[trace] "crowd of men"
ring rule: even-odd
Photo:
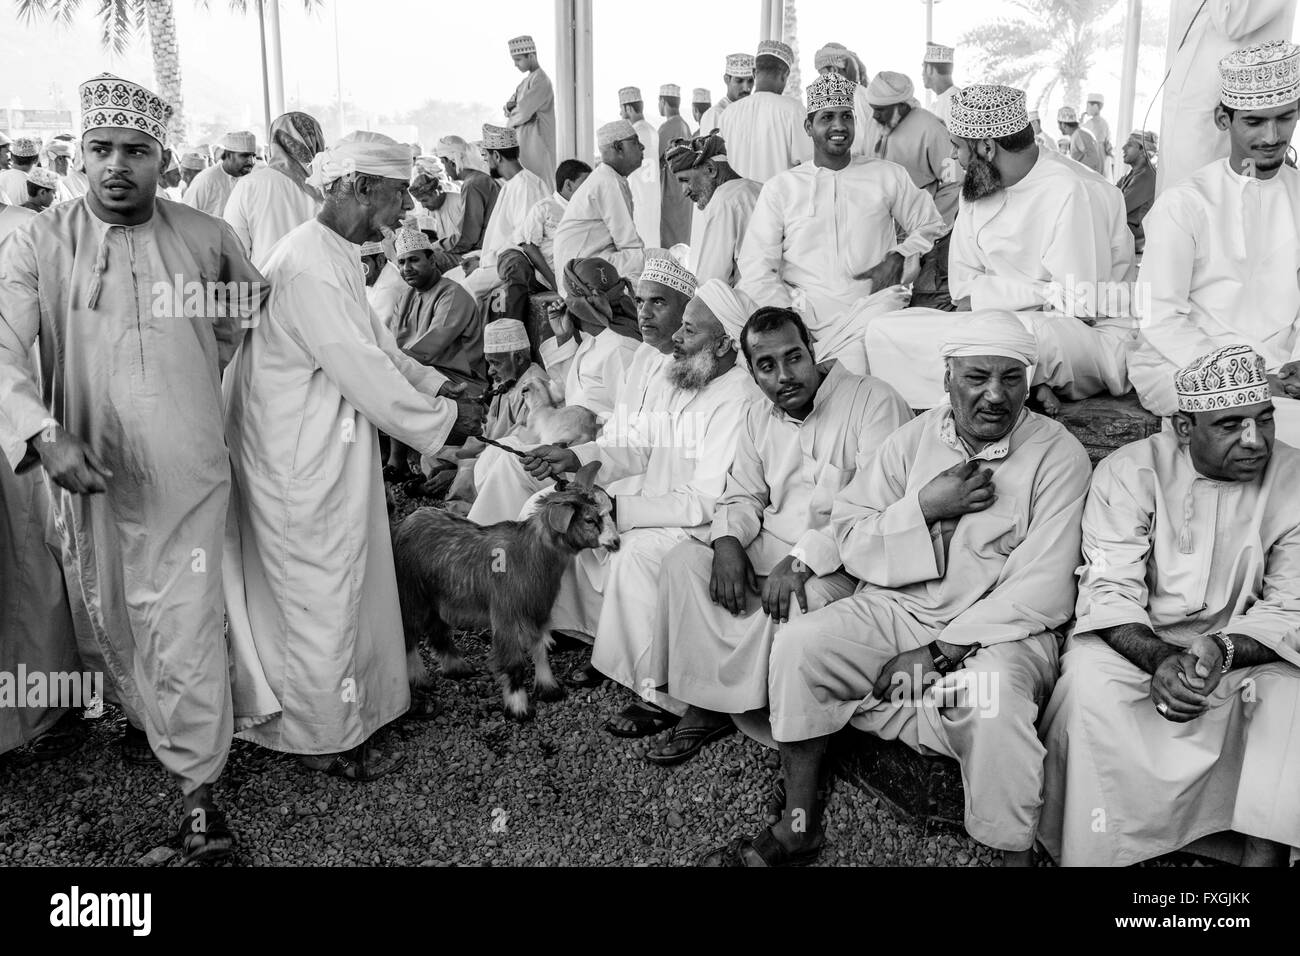
[[[124,759],[161,762],[183,794],[178,838],[191,861],[228,856],[235,838],[214,794],[234,736],[295,756],[313,770],[365,783],[400,769],[402,756],[375,745],[387,724],[436,715],[437,701],[410,691],[384,485],[398,480],[482,525],[526,517],[556,479],[598,462],[622,547],[580,553],[565,570],[549,627],[592,647],[572,684],[619,683],[630,699],[603,724],[615,738],[668,734],[648,762],[678,765],[737,728],[781,753],[764,826],[700,857],[706,866],[783,866],[814,861],[823,848],[828,739],[848,726],[960,763],[969,835],[1021,866],[1041,847],[1060,864],[1131,865],[1232,830],[1248,865],[1284,865],[1300,843],[1300,669],[1300,177],[1287,155],[1300,108],[1300,46],[1273,40],[1225,57],[1214,118],[1227,154],[1155,195],[1156,134],[1137,130],[1121,147],[1128,173],[1115,185],[1101,95],[1089,94],[1086,122],[1066,107],[1055,144],[1018,88],[952,84],[953,49],[930,44],[920,73],[937,109],[923,109],[906,74],[875,73],[841,43],[820,49],[805,103],[785,93],[794,54],[777,40],[726,58],[722,100],[695,89],[688,124],[677,85],[660,88],[656,131],[637,88],[619,90],[620,119],[598,129],[599,162],[556,156],[552,89],[529,36],[508,46],[524,81],[476,142],[447,134],[431,154],[364,130],[329,145],[313,117],[290,112],[273,123],[263,162],[253,133],[230,132],[214,156],[168,148],[169,105],[142,86],[106,73],[81,85],[82,137],[1,140],[0,225],[0,670],[105,673],[107,696],[125,711]],[[1056,417],[1063,401],[1134,391],[1164,427],[1098,465]],[[72,754],[85,734],[79,711],[57,702],[0,710],[0,753],[24,745],[38,759]],[[560,405],[590,414],[597,432],[547,445],[541,431]]]

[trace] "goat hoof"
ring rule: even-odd
[[[506,692],[503,701],[505,713],[509,719],[519,723],[524,723],[532,720],[535,715],[535,709],[525,691]]]
[[[567,696],[567,692],[563,686],[558,683],[550,685],[535,685],[535,694],[540,701],[548,703],[554,703],[564,700]]]

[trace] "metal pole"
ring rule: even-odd
[[[344,108],[343,91],[341,75],[341,61],[338,16],[339,0],[335,0],[333,9],[335,42],[337,97],[339,133],[340,138],[346,134],[346,120]]]
[[[273,118],[284,113],[284,88],[281,41],[279,0],[266,0],[267,10],[267,28],[269,61],[268,66],[270,85],[269,95]]]
[[[576,76],[576,55],[574,29],[575,13],[572,0],[554,0],[555,33],[555,96],[557,131],[557,156],[560,160],[577,157]]]
[[[574,0],[575,10],[575,39],[576,59],[575,110],[576,156],[582,158],[592,156],[596,146],[596,135],[594,117],[594,13],[592,0]]]
[[[1125,37],[1118,123],[1112,142],[1122,143],[1133,128],[1137,74],[1140,50],[1142,5],[1140,0],[1128,0],[1127,18],[1125,25]]]
[[[927,44],[933,42],[933,14],[934,0],[924,0],[926,8],[926,38]]]
[[[257,5],[258,10],[264,107],[265,125],[265,134],[268,138],[272,121],[268,67],[266,26],[264,11],[265,0],[258,0]]]
[[[771,31],[773,0],[761,0],[760,7],[760,42],[772,39]]]

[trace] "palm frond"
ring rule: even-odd
[[[63,26],[68,26],[73,22],[81,4],[80,0],[16,0],[17,13],[20,20],[29,24],[46,17],[50,22]]]
[[[145,21],[145,6],[142,0],[100,0],[96,16],[100,20],[103,44],[118,56],[125,54],[131,43],[142,31]]]

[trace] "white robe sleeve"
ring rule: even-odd
[[[938,578],[941,573],[939,545],[934,541],[919,504],[919,490],[908,492],[907,485],[909,450],[901,440],[888,439],[834,501],[831,524],[846,571],[860,580],[883,587],[900,587]]]
[[[931,250],[936,239],[942,235],[946,227],[931,196],[916,186],[904,168],[898,165],[895,171],[890,207],[892,217],[907,235],[889,251],[898,253],[905,259],[915,255],[923,255]]]
[[[1175,369],[1185,367],[1197,358],[1214,350],[1215,345],[1189,317],[1191,312],[1190,291],[1197,260],[1196,235],[1203,226],[1196,211],[1185,207],[1174,190],[1158,198],[1143,221],[1146,240],[1138,287],[1149,295],[1149,314],[1144,317],[1141,332],[1148,345]]]
[[[515,128],[521,127],[534,121],[539,113],[553,104],[553,92],[549,79],[539,72],[534,72],[521,84],[516,94],[516,105],[508,120],[508,126]]]
[[[601,186],[601,207],[605,213],[605,221],[616,251],[605,256],[622,276],[640,275],[645,263],[645,246],[636,227],[630,203],[618,182],[608,181]],[[562,270],[566,264],[556,263]]]
[[[46,421],[54,419],[44,406],[30,360],[31,350],[40,328],[40,309],[35,248],[26,230],[15,230],[0,246],[0,448],[12,469],[16,470],[27,454],[27,441],[42,430]]]
[[[964,646],[978,643],[984,647],[1016,641],[1060,627],[1070,618],[1075,604],[1074,574],[1080,563],[1081,520],[1091,476],[1091,464],[1082,447],[1075,443],[1070,451],[1044,458],[1032,489],[1031,521],[1024,537],[1006,560],[993,590],[951,621],[942,633],[944,642]]]
[[[697,465],[690,481],[661,495],[618,495],[616,508],[617,526],[621,533],[637,528],[693,528],[709,524],[713,518],[715,506],[725,487],[729,469],[734,457],[738,434],[747,403],[743,395],[738,395],[718,405],[695,444]],[[617,468],[625,450],[603,445],[600,450],[601,463],[610,460]],[[643,450],[630,450],[629,460],[643,456]],[[647,463],[650,455],[644,453]]]
[[[280,293],[279,312],[293,323],[287,330],[316,362],[348,402],[381,431],[424,454],[434,454],[442,447],[457,418],[455,402],[421,393],[409,380],[379,341],[365,333],[374,327],[373,311],[368,309],[363,321],[339,311],[339,302],[346,294],[313,278],[295,277]]]
[[[245,208],[244,197],[249,191],[250,187],[246,185],[248,180],[244,178],[237,183],[226,203],[222,216],[231,227],[240,241],[246,254],[251,257],[253,253],[253,242],[251,225]]]
[[[1128,624],[1150,625],[1147,567],[1153,548],[1153,508],[1152,483],[1156,480],[1154,473],[1135,464],[1128,454],[1102,461],[1094,474],[1082,521],[1082,545],[1084,561],[1081,573],[1076,611],[1078,634]]]
[[[703,212],[700,238],[694,251],[696,258],[696,279],[701,284],[716,278],[731,285],[736,270],[739,247],[744,237],[742,233],[743,208],[739,203],[710,203]]]
[[[763,465],[756,448],[753,432],[747,415],[735,447],[734,457],[727,475],[724,490],[716,505],[710,535],[710,542],[729,536],[736,538],[743,547],[747,547],[757,538],[762,527],[764,513],[771,500],[770,489],[765,477]]]
[[[763,186],[750,220],[737,263],[740,277],[736,287],[754,302],[773,307],[789,308],[792,303],[790,291],[782,279],[781,270],[784,246],[784,230],[783,199],[773,180]]]

